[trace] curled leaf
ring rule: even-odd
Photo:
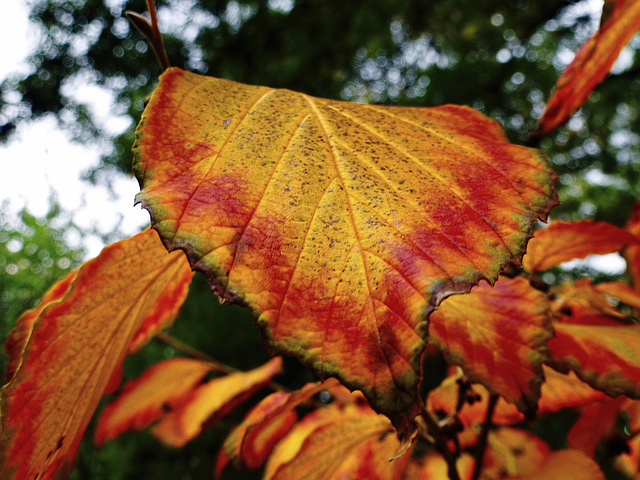
[[[405,461],[401,459],[389,460],[400,447],[400,443],[388,418],[375,413],[367,406],[348,405],[343,409],[333,407],[332,421],[327,421],[326,414],[318,417],[319,421],[313,424],[313,428],[308,428],[310,424],[305,424],[300,428],[294,428],[288,435],[296,438],[298,449],[293,451],[293,458],[281,462],[278,468],[273,465],[269,466],[269,471],[276,470],[270,480],[300,479],[315,480],[339,478],[341,473],[345,478],[400,479]],[[274,463],[279,463],[278,451],[276,449]]]
[[[247,415],[241,424],[236,427],[226,439],[222,450],[219,456],[215,472],[220,473],[229,460],[233,460],[237,466],[244,465],[250,468],[258,468],[263,465],[276,443],[282,439],[297,420],[297,415],[294,409],[302,403],[307,401],[314,395],[337,384],[336,379],[329,379],[321,383],[308,384],[303,388],[291,393],[282,393],[278,392],[268,396],[255,406]]]
[[[506,264],[522,255],[533,222],[556,203],[551,169],[538,151],[509,144],[498,124],[467,107],[409,108],[371,106],[321,99],[286,90],[250,86],[193,74],[174,68],[165,72],[146,109],[137,134],[134,169],[143,190],[136,199],[151,212],[153,224],[169,248],[184,248],[193,266],[206,274],[215,292],[223,301],[244,303],[251,308],[267,340],[276,352],[295,355],[322,377],[335,376],[352,390],[362,390],[375,409],[391,416],[402,435],[408,433],[421,407],[417,393],[427,314],[446,296],[467,291],[483,277],[493,282]]]

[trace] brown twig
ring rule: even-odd
[[[478,448],[476,452],[475,465],[472,480],[478,480],[482,471],[482,465],[488,441],[488,436],[492,423],[492,418],[499,396],[493,393],[489,398],[486,416],[482,428],[478,444]]]
[[[163,71],[171,67],[164,45],[162,35],[159,29],[155,4],[154,0],[147,0],[147,6],[151,20],[150,22],[143,16],[132,11],[124,11],[125,15],[131,23],[147,40],[155,54],[158,61]]]
[[[448,475],[450,480],[461,480],[456,465],[457,456],[450,449],[445,435],[443,435],[442,430],[437,421],[424,409],[421,416],[424,420],[427,426],[429,437],[433,438],[434,445],[437,450],[442,456],[447,464],[448,470]]]
[[[155,335],[157,339],[178,350],[192,357],[207,363],[213,370],[227,374],[236,373],[241,371],[216,360],[206,354],[163,332],[161,332]],[[281,392],[290,392],[291,390],[276,382],[271,381],[267,385],[273,390]]]

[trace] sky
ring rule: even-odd
[[[83,230],[106,234],[118,230],[122,236],[133,235],[150,223],[148,214],[132,204],[139,189],[136,179],[119,173],[112,180],[112,192],[105,187],[93,185],[81,178],[84,172],[99,164],[100,152],[96,147],[75,143],[57,126],[53,117],[46,117],[37,121],[20,124],[9,142],[0,146],[0,205],[10,217],[25,207],[37,217],[47,214],[50,196],[54,195],[61,207],[70,214],[74,222]],[[24,0],[2,0],[3,8],[0,17],[0,45],[12,47],[0,49],[0,82],[12,73],[30,68],[24,59],[38,42],[38,33],[29,23]],[[108,129],[114,133],[129,126],[110,114],[111,97],[107,91],[86,85],[79,85],[74,94],[79,100],[86,101]],[[615,254],[604,256],[592,256],[586,261],[594,268],[611,274],[624,272],[625,265],[623,259]],[[82,241],[87,252],[86,259],[96,256],[105,244],[99,235],[88,235]],[[602,0],[589,0],[587,8],[601,11]],[[81,240],[75,236],[66,239],[72,247]],[[581,9],[576,14],[583,13],[586,4],[577,6]],[[574,261],[569,267],[581,265]]]
[[[81,178],[84,173],[99,164],[100,152],[97,148],[72,142],[68,135],[58,127],[53,117],[46,117],[37,121],[20,124],[9,142],[5,145],[0,145],[0,205],[9,217],[25,207],[34,215],[43,216],[48,212],[50,196],[54,195],[62,208],[71,214],[73,221],[85,231],[92,230],[106,235],[117,229],[125,236],[134,234],[149,223],[149,215],[138,207],[133,206],[135,194],[140,190],[136,180],[123,174],[117,174],[113,181],[113,192],[109,192],[106,187],[92,185]],[[13,72],[28,68],[24,60],[38,41],[37,31],[29,27],[24,0],[2,0],[2,14],[0,18],[0,75],[0,82]],[[86,85],[79,88],[74,94],[81,99],[91,99],[91,106],[110,129],[116,131],[128,126],[109,114],[111,99],[107,92]],[[99,235],[89,235],[83,241],[89,259],[96,256],[104,245]],[[81,240],[71,237],[67,240],[72,244]]]

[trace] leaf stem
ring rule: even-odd
[[[192,357],[202,361],[210,365],[213,370],[227,374],[236,373],[241,371],[218,361],[208,355],[173,337],[164,332],[159,332],[156,336],[157,339],[178,350]],[[284,392],[290,392],[291,390],[284,386],[271,380],[267,385],[275,391]]]
[[[482,471],[482,465],[488,441],[488,436],[492,423],[492,418],[499,396],[495,394],[490,395],[485,420],[483,424],[478,444],[478,448],[476,452],[476,459],[472,480],[478,480]]]

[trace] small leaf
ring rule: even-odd
[[[335,414],[333,422],[322,422],[311,431],[303,430],[306,435],[293,459],[279,467],[271,479],[275,480],[300,479],[311,480],[332,479],[340,470],[346,478],[384,478],[392,479],[399,478],[401,472],[396,468],[405,464],[398,460],[389,460],[400,447],[400,443],[388,418],[375,413],[367,406],[347,405],[342,411],[334,407]],[[370,452],[374,452],[375,463],[369,473],[376,472],[374,477],[357,477],[356,473],[365,459],[371,459]],[[294,428],[289,435],[295,435],[299,432]]]
[[[640,243],[637,242],[629,245],[623,250],[623,255],[627,262],[628,272],[633,286],[638,290],[640,290]],[[625,228],[639,240],[640,240],[640,200],[633,205],[631,215]]]
[[[440,385],[429,393],[427,400],[427,410],[436,417],[454,415],[457,403],[459,387],[457,381],[460,378],[456,375],[451,375],[444,379]],[[485,420],[490,393],[483,385],[473,384],[469,393],[473,396],[473,402],[466,401],[458,413],[458,417],[464,428],[482,424]],[[497,425],[505,425],[514,424],[524,420],[524,416],[515,405],[506,402],[503,398],[499,398],[492,417],[492,422]]]
[[[505,427],[490,433],[488,439],[488,447],[483,465],[483,477],[488,479],[508,476],[532,474],[538,472],[549,456],[550,448],[545,442],[531,432],[518,429]]]
[[[405,475],[404,480],[449,480],[448,467],[446,461],[440,454],[434,453],[429,453],[423,458],[414,458],[409,463]],[[456,468],[459,474],[460,480],[472,480],[475,463],[474,458],[468,453],[462,452],[456,463]]]
[[[266,397],[250,410],[241,424],[235,427],[226,439],[217,459],[214,477],[218,478],[231,459],[239,469],[242,464],[242,448],[246,433],[248,429],[263,422],[271,412],[276,411],[290,399],[291,393],[277,392]],[[269,418],[270,428],[270,437],[259,450],[262,454],[254,468],[258,468],[267,457],[275,444],[289,432],[298,419],[295,409],[288,409]]]
[[[548,299],[543,293],[535,289],[522,277],[512,279],[502,278],[492,287],[483,283],[473,288],[469,294],[447,298],[430,317],[430,338],[443,352],[449,363],[461,366],[470,380],[481,383],[494,393],[498,393],[508,401],[515,403],[522,412],[535,411],[542,381],[542,365],[546,357],[546,343],[552,334]]]
[[[640,324],[629,325],[607,326],[556,323],[555,328],[556,336],[549,341],[550,358],[548,362],[552,367],[564,372],[572,369],[583,380],[594,388],[602,391],[611,396],[624,395],[634,398],[640,398]]]
[[[22,351],[22,360],[11,381],[2,388],[1,406],[2,436],[0,443],[0,469],[7,479],[28,479],[49,480],[59,470],[66,470],[72,462],[86,427],[113,373],[127,355],[132,339],[149,314],[156,314],[159,310],[172,317],[180,306],[173,294],[165,298],[165,293],[178,289],[184,292],[180,304],[184,298],[192,273],[182,253],[167,254],[155,231],[148,230],[131,238],[106,247],[97,258],[83,264],[65,294],[44,306],[33,321],[32,331]]]
[[[548,102],[546,109],[539,123],[537,134],[543,134],[566,122],[583,104],[597,84],[604,80],[618,57],[621,50],[631,39],[640,26],[640,0],[618,0],[612,12],[608,14],[599,31],[586,41],[577,53],[574,59],[557,81],[556,88]]]
[[[584,258],[591,254],[606,254],[620,251],[626,244],[638,244],[638,239],[628,232],[607,222],[597,222],[590,220],[572,222],[554,221],[545,228],[537,230],[534,237],[529,243],[526,254],[523,260],[523,267],[533,274],[576,258]]]
[[[610,297],[619,301],[639,311],[640,311],[640,292],[624,282],[618,281],[612,282],[603,282],[596,285],[595,287],[598,291],[603,293]]]
[[[620,322],[627,319],[626,315],[610,302],[610,295],[606,294],[605,290],[609,289],[616,295],[624,294],[621,288],[594,285],[588,277],[578,279],[575,283],[565,283],[552,288],[552,293],[555,298],[552,307],[559,316],[563,323],[570,323],[600,325],[620,325]]]
[[[403,435],[413,429],[413,418],[422,410],[418,394],[427,314],[446,296],[467,291],[483,277],[493,282],[502,268],[522,255],[533,222],[555,205],[554,175],[540,152],[509,144],[498,124],[467,107],[409,108],[372,106],[320,99],[292,91],[250,86],[193,74],[174,68],[165,72],[146,109],[137,134],[134,169],[143,190],[136,199],[150,211],[154,225],[170,249],[184,248],[193,266],[206,274],[215,292],[223,301],[249,305],[274,351],[297,356],[323,378],[334,375],[352,390],[361,390],[376,409],[391,416]]]
[[[205,425],[210,425],[214,423],[267,384],[273,377],[281,372],[283,360],[279,357],[275,357],[265,364],[248,372],[236,372],[212,380],[199,386],[190,394],[188,399],[164,416],[151,430],[152,434],[162,441],[166,445],[172,447],[180,447],[201,433]]]
[[[608,401],[594,403],[583,407],[579,418],[572,426],[567,436],[570,448],[581,451],[593,459],[595,454],[596,448],[605,435],[609,433],[613,428],[615,423],[620,413],[621,407],[629,400],[621,396],[614,399],[609,398]]]
[[[232,431],[225,441],[218,463],[223,465],[216,467],[216,472],[221,472],[229,459],[233,460],[238,467],[243,464],[249,468],[259,468],[264,463],[274,446],[289,430],[297,418],[295,411],[296,407],[324,389],[328,389],[337,384],[336,379],[329,379],[321,383],[310,384],[290,394],[276,393],[267,397],[249,412],[241,424]]]
[[[505,480],[538,480],[542,479],[565,480],[605,480],[605,477],[596,462],[581,452],[576,450],[559,450],[550,453],[546,462],[534,472],[528,474],[509,477]]]
[[[182,403],[211,369],[209,365],[199,360],[186,358],[172,358],[158,363],[147,369],[143,375],[137,379],[126,383],[122,392],[116,400],[106,406],[99,418],[94,437],[95,442],[99,445],[108,440],[115,438],[127,430],[141,430],[166,413],[166,408],[172,408]]]
[[[554,370],[547,366],[543,366],[545,381],[541,389],[541,397],[538,406],[538,413],[542,413],[557,412],[565,408],[577,408],[592,403],[605,401],[611,398],[603,392],[593,388],[586,383],[579,379],[573,371],[563,374]]]

